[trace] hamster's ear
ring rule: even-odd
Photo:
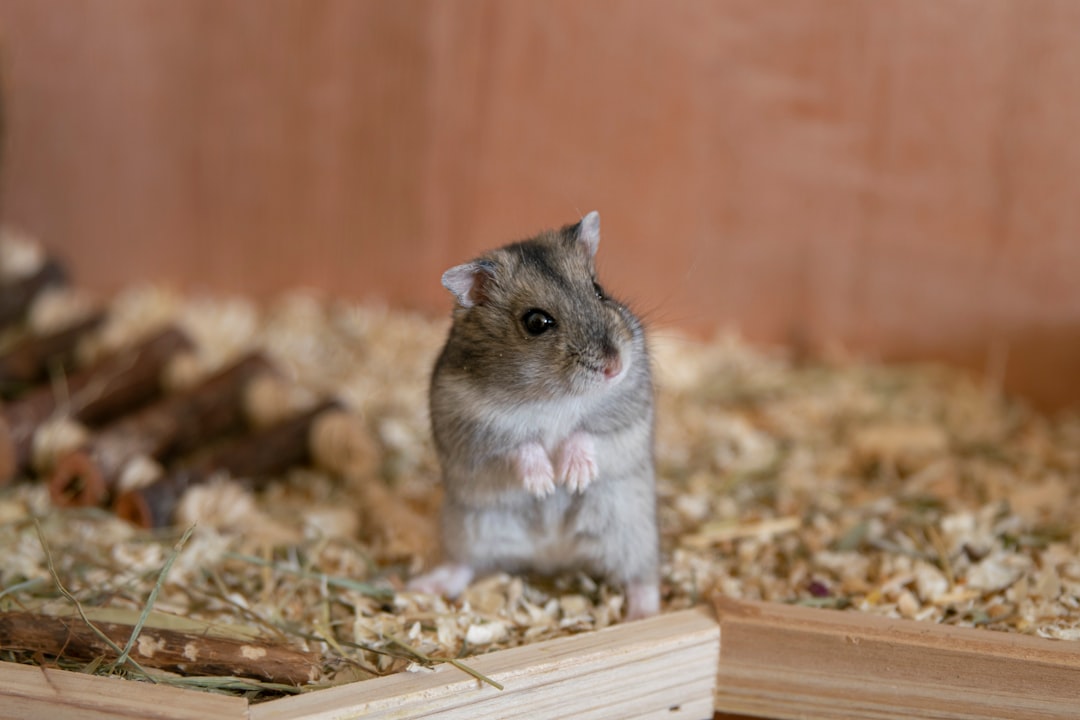
[[[456,298],[458,303],[466,309],[484,303],[488,298],[487,291],[494,277],[495,268],[493,263],[481,260],[457,266],[446,271],[442,276],[442,283]]]
[[[594,257],[597,251],[600,239],[600,217],[598,211],[592,211],[583,217],[577,226],[577,239],[586,249],[590,257]]]

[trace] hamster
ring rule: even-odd
[[[653,454],[653,386],[643,324],[627,307],[607,294],[597,281],[594,262],[599,243],[600,214],[592,211],[579,222],[496,250],[445,272],[441,283],[457,298],[448,339],[434,367],[430,387],[430,416],[445,489],[440,533],[447,562],[410,583],[410,589],[456,596],[477,576],[497,571],[550,574],[579,569],[625,587],[628,620],[659,612],[659,554]]]

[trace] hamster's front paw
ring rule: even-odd
[[[554,469],[545,449],[537,442],[525,444],[516,449],[514,459],[518,474],[524,488],[537,497],[543,498],[555,491],[555,476]]]
[[[592,437],[585,432],[576,432],[569,436],[560,447],[558,475],[559,481],[571,491],[581,493],[598,476],[598,468],[595,456],[595,449]]]

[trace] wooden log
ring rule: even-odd
[[[504,686],[500,691],[449,665],[440,665],[431,673],[401,673],[251,706],[251,720],[328,720],[332,718],[460,718],[474,720],[516,718],[574,718],[578,720],[618,718],[699,719],[711,717],[720,641],[717,624],[708,611],[699,608],[614,626],[595,632],[543,642],[466,659],[469,666]]]
[[[24,277],[0,285],[0,329],[4,329],[20,321],[26,316],[33,301],[42,291],[50,287],[67,284],[67,274],[63,267],[54,259],[48,257],[38,270]]]
[[[205,441],[234,431],[243,426],[246,391],[249,382],[263,374],[275,372],[269,361],[261,354],[251,353],[189,390],[175,394],[112,423],[96,434],[86,448],[67,454],[59,460],[50,480],[50,492],[53,502],[59,505],[101,505],[114,490],[126,463],[140,456],[162,461],[168,455],[189,452]]]
[[[248,720],[248,699],[113,678],[107,678],[63,670],[10,663],[0,663],[0,714],[7,718],[46,718],[54,720]]]
[[[717,688],[716,710],[775,718],[837,719],[874,717],[889,720],[924,718],[988,719],[992,718],[1033,719],[1076,718],[1080,712],[1080,644],[1047,640],[1023,635],[884,618],[861,613],[813,609],[795,606],[719,599],[715,601],[721,628],[721,652]]]
[[[158,628],[143,627],[131,652],[131,657],[143,666],[180,672],[192,676],[236,676],[292,685],[311,683],[320,675],[319,653],[299,650],[288,646]],[[116,659],[118,654],[79,617],[63,617],[25,612],[0,612],[0,649],[40,653],[48,657],[87,661],[97,658]],[[124,647],[133,633],[134,625],[96,621],[95,626],[120,648]]]
[[[257,486],[265,479],[281,473],[290,467],[308,462],[311,455],[311,433],[313,425],[327,412],[340,410],[340,403],[328,399],[312,409],[230,442],[178,467],[159,480],[144,487],[119,493],[112,507],[117,515],[145,528],[161,527],[170,524],[177,504],[184,493],[189,487],[206,481],[216,473],[223,472]]]
[[[0,485],[6,484],[29,466],[34,433],[41,424],[56,412],[63,412],[77,421],[92,425],[106,421],[151,400],[162,392],[162,374],[168,362],[179,353],[192,349],[193,344],[186,334],[173,326],[154,334],[136,345],[108,355],[89,366],[66,377],[65,396],[60,397],[52,387],[37,388],[0,411]]]
[[[89,333],[98,328],[106,317],[101,311],[92,313],[62,329],[45,335],[26,335],[0,355],[0,395],[11,397],[24,388],[47,379],[50,372],[59,363],[61,368],[71,364],[78,342]]]

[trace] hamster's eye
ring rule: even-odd
[[[593,286],[594,292],[597,298],[602,301],[606,299],[606,296],[602,287],[595,281],[593,281]]]
[[[521,319],[523,327],[530,335],[537,336],[551,329],[556,325],[555,321],[550,315],[543,311],[538,309],[531,309],[524,314]]]

